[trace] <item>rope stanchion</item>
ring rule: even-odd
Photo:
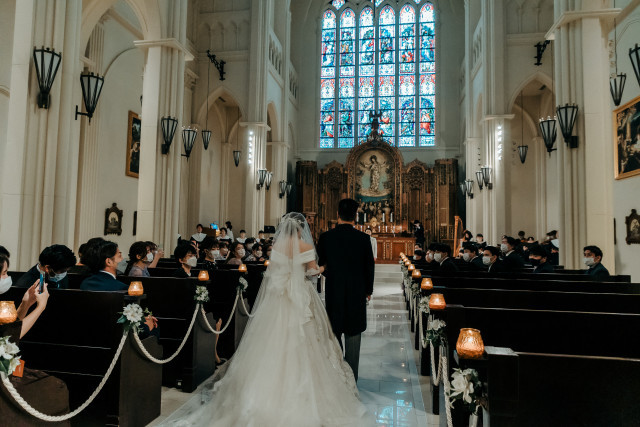
[[[227,322],[223,328],[219,331],[217,331],[211,326],[206,317],[206,313],[202,307],[200,308],[202,316],[207,327],[209,332],[219,335],[221,334],[226,330],[230,323],[235,313],[235,311],[237,304],[238,299],[240,295],[241,291],[238,291],[234,303],[231,313],[231,314]]]
[[[246,307],[244,301],[244,297],[243,299],[240,295],[240,300],[244,311],[244,315],[249,316],[247,317],[252,318],[256,315],[254,314],[250,314]]]
[[[440,382],[443,378],[443,372],[441,359],[439,365],[436,369],[435,366],[437,362],[433,354],[435,353],[433,343],[429,342],[431,361],[431,371],[432,375],[431,379],[434,386],[438,386]],[[443,356],[441,350],[439,347],[438,354],[440,360]]]
[[[105,375],[99,384],[96,389],[84,403],[74,411],[64,415],[56,416],[52,416],[41,413],[26,402],[14,387],[6,374],[2,372],[2,382],[10,394],[19,405],[29,414],[43,421],[50,422],[59,422],[67,420],[77,415],[89,406],[101,391],[111,374],[119,358],[128,334],[129,333],[124,333],[117,349],[114,357]],[[137,334],[133,334],[137,337]]]
[[[452,417],[451,412],[451,404],[449,399],[450,391],[450,384],[448,376],[448,360],[446,356],[441,355],[440,358],[441,358],[440,367],[442,371],[442,379],[444,386],[444,395],[446,400],[445,403],[447,422],[447,427],[453,427]]]
[[[201,304],[197,304],[195,309],[189,326],[184,338],[175,353],[166,359],[158,359],[151,355],[146,349],[140,339],[138,335],[134,333],[134,338],[139,348],[144,355],[151,361],[157,364],[165,364],[173,360],[180,353],[184,346],[187,340],[191,333],[197,315]]]

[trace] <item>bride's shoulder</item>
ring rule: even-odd
[[[300,253],[302,253],[313,250],[314,248],[314,246],[302,240],[300,240],[299,243],[299,247]]]

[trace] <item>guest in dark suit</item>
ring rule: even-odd
[[[509,271],[514,272],[519,272],[523,270],[524,266],[524,261],[521,255],[515,252],[519,245],[519,241],[510,236],[506,236],[502,238],[501,250],[504,255],[503,260],[505,268]]]
[[[459,271],[458,267],[455,264],[451,258],[451,248],[449,245],[440,243],[436,245],[434,256],[434,261],[439,263],[438,271],[449,272],[455,272]]]
[[[42,272],[49,288],[57,288],[64,289],[68,288],[68,280],[66,277],[68,270],[76,264],[76,258],[71,249],[63,245],[56,244],[46,248],[40,253],[38,263],[29,270],[17,280],[14,286],[19,287],[28,288],[32,286],[35,281],[39,279]]]
[[[190,244],[182,243],[175,248],[174,253],[174,258],[180,267],[176,270],[175,270],[172,276],[178,278],[187,278],[191,277],[191,269],[197,267],[197,253],[194,247]]]
[[[545,248],[539,245],[534,245],[529,248],[529,258],[530,262],[534,267],[533,274],[543,273],[553,273],[554,269],[553,265],[548,261],[549,255]]]
[[[414,236],[416,240],[416,244],[423,248],[425,240],[424,230],[419,220],[415,220],[414,223]]]
[[[469,242],[465,242],[463,248],[463,260],[471,265],[471,271],[486,271],[486,267],[484,265],[480,256],[478,256],[478,248],[475,243]]]
[[[600,248],[592,245],[584,247],[583,251],[584,257],[584,263],[590,268],[584,273],[597,278],[599,281],[604,281],[610,277],[608,270],[601,263],[603,254]]]
[[[356,381],[358,377],[358,371],[361,334],[367,327],[366,304],[373,292],[374,273],[375,267],[370,237],[354,228],[358,203],[352,199],[342,199],[338,206],[338,225],[333,229],[322,234],[319,239],[317,250],[320,266],[324,266],[326,302],[327,313],[334,333],[341,344],[343,333],[345,337],[345,359],[352,368]]]
[[[483,264],[488,267],[488,273],[499,273],[508,272],[507,268],[505,267],[504,262],[499,259],[500,251],[497,247],[491,246],[485,246],[483,253]]]
[[[117,269],[118,264],[123,260],[122,253],[116,243],[108,241],[104,241],[99,244],[90,250],[88,257],[88,263],[94,274],[82,281],[79,289],[94,291],[124,291],[128,289],[128,285],[121,282],[116,279]]]

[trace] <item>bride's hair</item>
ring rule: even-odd
[[[300,240],[313,247],[314,243],[309,226],[304,215],[297,212],[291,212],[282,216],[274,237],[274,245],[273,250],[292,257],[300,253]]]

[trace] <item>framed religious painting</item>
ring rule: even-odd
[[[141,121],[139,115],[132,111],[128,111],[127,143],[126,168],[125,175],[138,178],[139,174],[140,160],[140,147]]]
[[[113,234],[120,236],[122,233],[122,223],[123,211],[118,208],[116,203],[112,203],[111,208],[105,209],[105,216],[104,235]]]
[[[637,175],[640,175],[640,97],[638,97],[615,110],[613,115],[614,127],[614,137],[615,179],[622,179]]]
[[[625,217],[626,231],[626,238],[625,240],[628,245],[635,244],[640,244],[640,216],[638,214],[636,209],[632,209],[629,216]]]

